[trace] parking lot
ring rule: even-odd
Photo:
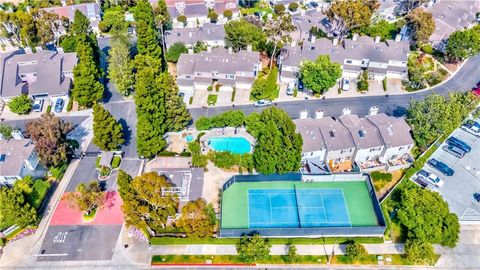
[[[473,193],[480,193],[480,138],[477,138],[473,135],[458,128],[451,135],[465,142],[471,147],[471,151],[462,158],[458,158],[446,152],[441,148],[447,143],[445,142],[441,145],[431,157],[436,159],[445,163],[454,170],[454,176],[446,176],[437,170],[426,164],[424,167],[425,170],[438,176],[444,182],[442,187],[433,189],[439,192],[448,203],[451,211],[457,214],[461,223],[480,223],[480,204],[475,201],[473,197]]]

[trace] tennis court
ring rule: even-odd
[[[222,211],[221,228],[243,229],[258,228],[300,228],[335,227],[377,226],[378,222],[365,181],[321,182],[307,183],[288,181],[276,181],[274,182],[236,182],[223,192],[222,201]]]

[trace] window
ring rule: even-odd
[[[186,75],[185,77],[188,79],[192,78],[191,77],[191,75]]]
[[[228,78],[231,79],[235,79],[235,75],[228,75]]]
[[[400,151],[405,147],[401,146],[403,147],[399,147],[399,151]]]
[[[352,64],[352,60],[346,60],[347,65],[348,64]]]

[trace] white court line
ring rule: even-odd
[[[324,207],[323,208],[323,213],[325,217],[325,221],[327,221],[324,223],[328,223],[328,220],[326,214],[325,207]],[[322,194],[320,194],[320,198],[322,202],[322,204],[323,206],[326,205],[324,203]]]
[[[351,227],[352,227],[351,219],[350,219],[348,207],[346,203],[346,200],[344,196],[343,190],[342,188],[342,192],[343,202],[345,206],[345,208],[347,212],[348,221],[350,225],[348,226]]]

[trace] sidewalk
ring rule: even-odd
[[[163,246],[152,246],[149,252],[153,255],[237,255],[236,246],[234,245],[165,245]],[[333,248],[335,253],[336,254],[341,255],[345,254],[346,245],[330,245],[296,245],[298,255],[313,255],[317,256],[331,254]],[[367,250],[369,254],[403,254],[403,244],[395,244],[385,243],[383,244],[364,244],[364,246]],[[288,245],[272,245],[270,252],[271,255],[286,255],[288,251]]]

